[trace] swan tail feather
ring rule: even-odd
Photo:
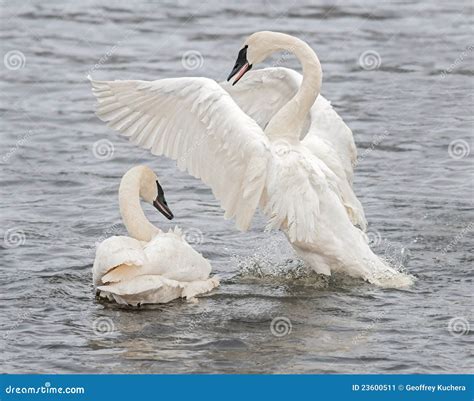
[[[193,298],[198,295],[207,293],[211,291],[220,285],[220,280],[216,277],[212,277],[207,280],[197,281],[192,282],[186,285],[183,290],[181,297],[189,300]]]
[[[166,303],[178,298],[185,298],[189,300],[193,299],[195,296],[207,293],[219,286],[219,280],[216,276],[206,280],[190,282],[182,282],[165,278],[159,275],[141,275],[126,281],[100,286],[96,288],[101,292],[101,296],[110,297],[119,303],[133,305],[151,303]]]
[[[115,267],[108,271],[108,273],[104,275],[101,279],[102,283],[111,283],[123,281],[128,280],[140,274],[140,268],[134,265],[122,264]]]
[[[99,244],[96,251],[96,255],[93,268],[93,280],[95,285],[98,285],[102,283],[102,278],[116,268],[120,267],[119,272],[124,270],[122,266],[138,268],[144,265],[146,260],[146,256],[140,243],[140,242],[133,238],[122,236],[112,236]],[[113,273],[115,278],[117,273]]]

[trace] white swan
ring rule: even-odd
[[[329,101],[320,94],[310,109],[300,134],[301,144],[307,147],[309,151],[325,163],[339,179],[338,184],[344,204],[352,222],[357,225],[365,231],[368,226],[362,206],[352,190],[353,169],[357,161],[357,151],[351,130],[332,107]],[[242,78],[237,86],[228,82],[221,82],[220,85],[228,92],[243,111],[251,117],[264,129],[275,114],[296,95],[302,81],[302,75],[293,70],[282,67],[275,67],[249,71]]]
[[[341,271],[379,285],[396,286],[409,284],[412,280],[383,263],[369,248],[364,233],[353,225],[347,205],[347,187],[310,146],[301,142],[300,137],[307,123],[307,118],[320,91],[322,76],[321,67],[317,56],[306,43],[292,36],[273,32],[257,32],[246,40],[229,79],[234,77],[234,84],[253,66],[277,51],[289,51],[295,54],[303,66],[303,78],[300,86],[292,98],[272,115],[264,129],[242,109],[222,87],[214,81],[206,78],[178,78],[153,81],[92,81],[93,91],[98,100],[97,115],[111,127],[121,132],[137,145],[149,149],[156,155],[165,155],[178,161],[178,166],[209,185],[225,211],[225,218],[235,218],[237,228],[247,230],[258,205],[269,219],[268,227],[283,230],[297,254],[317,272],[329,275],[333,271]],[[345,167],[346,179],[350,186],[351,168]]]
[[[113,236],[100,243],[97,248],[93,269],[93,281],[99,295],[122,304],[136,305],[150,303],[165,303],[180,297],[193,300],[196,295],[208,292],[219,285],[217,278],[209,278],[211,267],[210,263],[186,242],[179,229],[165,233],[148,221],[140,205],[140,198],[153,205],[168,219],[174,218],[164,198],[164,192],[154,172],[146,166],[137,166],[130,169],[122,178],[119,190],[119,204],[123,221],[131,237],[123,236]]]

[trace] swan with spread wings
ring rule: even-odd
[[[248,229],[257,208],[261,208],[268,219],[268,227],[282,230],[298,255],[317,272],[328,275],[338,270],[381,286],[404,286],[411,283],[411,278],[397,271],[385,263],[372,252],[363,231],[366,225],[363,209],[352,188],[353,167],[357,156],[352,133],[326,100],[320,94],[322,75],[321,65],[314,51],[304,41],[286,34],[265,31],[252,34],[244,43],[227,83],[220,84],[208,78],[175,78],[152,81],[92,81],[93,91],[98,101],[97,115],[111,127],[126,136],[132,143],[150,150],[153,155],[164,155],[177,161],[177,166],[209,185],[225,212],[225,217],[235,219],[237,228],[243,231]],[[302,65],[303,75],[284,68],[275,68],[251,71],[252,67],[279,50],[293,53]]]

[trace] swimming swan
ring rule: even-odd
[[[140,205],[140,198],[151,204],[169,219],[174,218],[165,199],[163,190],[154,172],[147,166],[137,166],[130,169],[122,178],[119,190],[119,202],[122,218],[130,236],[113,236],[100,243],[97,248],[93,269],[93,281],[99,295],[122,304],[136,305],[150,303],[165,303],[181,297],[193,300],[196,295],[208,292],[219,285],[217,278],[209,278],[212,266],[201,254],[197,252],[185,241],[180,230],[176,228],[166,234],[148,221]]]
[[[301,84],[294,96],[273,115],[263,128],[240,107],[223,87],[209,78],[177,78],[152,81],[92,81],[93,91],[98,100],[97,115],[111,127],[121,132],[137,145],[150,150],[154,155],[165,155],[177,161],[178,167],[208,184],[224,210],[226,218],[235,218],[237,228],[246,231],[258,206],[268,218],[268,227],[282,230],[298,255],[317,272],[328,275],[335,271],[341,271],[351,276],[360,277],[377,285],[398,287],[410,284],[412,279],[398,272],[380,260],[368,246],[365,234],[355,226],[347,209],[346,189],[337,174],[305,144],[300,139],[321,88],[322,74],[320,63],[315,53],[305,42],[286,34],[271,32],[256,32],[246,39],[230,77],[235,85],[253,65],[263,61],[274,52],[291,51],[303,65],[303,76]],[[259,104],[265,108],[263,99]]]

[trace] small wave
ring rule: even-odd
[[[413,285],[415,281],[415,277],[414,276],[401,271],[395,271],[394,272],[390,271],[383,272],[379,271],[373,272],[368,279],[369,282],[373,284],[383,288],[402,289],[406,289]]]
[[[237,275],[233,277],[232,281],[249,284],[254,282],[269,284],[290,284],[298,286],[307,286],[319,288],[327,288],[334,278],[322,275],[315,272],[301,261],[297,259],[288,259],[281,263],[277,263],[258,256],[254,256],[237,260],[238,271]]]
[[[232,281],[247,282],[263,281],[273,283],[286,283],[290,282],[297,285],[314,286],[321,288],[360,284],[363,278],[353,277],[343,272],[333,272],[331,276],[327,276],[317,273],[304,263],[296,258],[291,259],[287,259],[282,263],[277,263],[260,255],[252,255],[254,256],[237,259],[238,272]],[[393,265],[389,260],[383,257],[386,269],[374,268],[372,273],[364,280],[382,288],[405,289],[413,285],[415,281],[415,277],[405,272],[403,266],[393,267],[387,267]]]

